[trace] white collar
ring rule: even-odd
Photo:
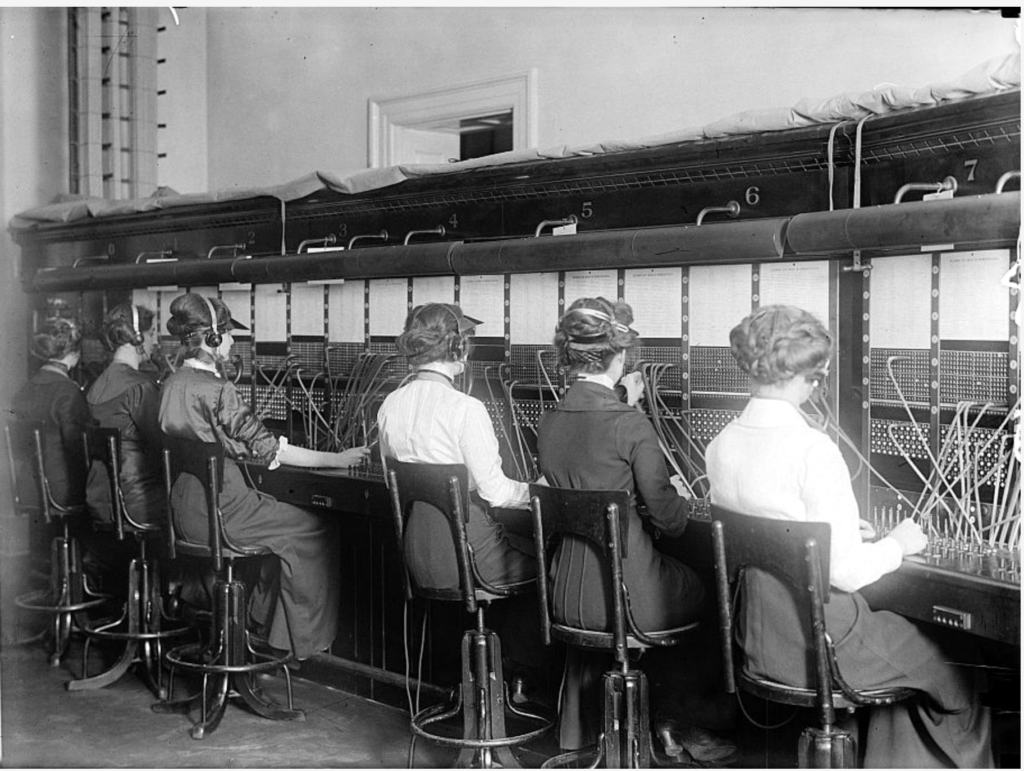
[[[578,379],[603,385],[609,389],[614,390],[615,384],[607,374],[603,373],[582,373],[578,375]]]
[[[788,401],[761,397],[751,397],[739,419],[741,424],[753,427],[807,427],[808,423],[801,411]]]
[[[183,367],[210,372],[220,377],[220,373],[218,371],[215,363],[211,362],[209,363],[201,361],[196,358],[191,358],[185,360],[182,364]]]

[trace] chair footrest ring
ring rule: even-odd
[[[461,717],[461,710],[452,710],[451,705],[438,704],[419,711],[411,720],[412,733],[439,744],[470,749],[481,749],[516,746],[526,743],[546,733],[552,727],[554,720],[547,717],[515,710],[508,711],[524,720],[540,722],[540,726],[525,733],[488,739],[466,738],[435,733],[427,730],[430,725],[451,718]]]
[[[107,602],[110,598],[106,596],[74,603],[57,604],[48,590],[38,590],[15,598],[15,605],[19,608],[32,611],[56,613],[71,613],[96,607]]]
[[[157,632],[123,632],[83,628],[81,633],[94,639],[123,641],[130,640],[157,640],[173,638],[194,631],[194,627],[186,626]]]
[[[187,671],[210,674],[215,673],[243,673],[269,671],[286,666],[294,657],[290,655],[270,658],[262,654],[249,651],[249,655],[255,655],[263,660],[254,661],[235,665],[219,664],[214,661],[208,662],[189,661],[184,657],[206,654],[206,650],[201,643],[194,643],[173,649],[164,656],[167,663],[175,667],[179,667]]]

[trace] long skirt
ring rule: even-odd
[[[681,626],[696,620],[713,604],[708,601],[704,583],[696,572],[672,557],[655,550],[650,538],[643,530],[638,516],[632,511],[629,520],[627,558],[623,559],[623,572],[634,620],[644,631],[657,631]],[[612,623],[610,583],[602,566],[605,560],[593,544],[568,537],[560,545],[551,567],[552,611],[558,621],[588,629],[610,631]],[[564,749],[577,749],[595,743],[601,730],[602,676],[615,665],[611,655],[571,647],[567,648],[566,661],[559,702],[559,745]],[[676,654],[672,655],[651,655],[649,662],[640,662],[651,682],[652,712],[674,709],[667,704],[673,694],[659,684],[686,680],[690,674],[679,670],[693,666],[693,659]]]
[[[337,565],[339,550],[336,529],[327,517],[276,500],[247,486],[236,463],[226,458],[220,504],[228,537],[243,546],[262,546],[270,549],[277,560],[277,570],[263,570],[250,600],[250,615],[255,623],[265,628],[269,645],[284,650],[291,650],[300,659],[330,646],[336,636],[340,598],[340,572]],[[209,528],[203,487],[194,476],[181,475],[172,489],[171,507],[179,533],[197,543],[208,544]]]
[[[979,690],[980,656],[962,644],[953,647],[899,615],[886,611],[873,611],[861,595],[833,590],[825,611],[827,628],[834,642],[839,666],[844,677],[855,689],[907,687],[922,691],[922,697],[871,710],[865,747],[865,767],[912,768],[935,767],[983,768],[994,766],[990,712],[979,703]],[[790,588],[761,571],[748,571],[739,634],[746,656],[746,666],[752,675],[770,677],[795,686],[809,687],[814,680],[807,625],[799,616]]]

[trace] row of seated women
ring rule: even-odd
[[[369,451],[362,447],[337,453],[316,451],[289,444],[285,438],[274,436],[251,411],[232,382],[222,377],[218,367],[226,361],[232,342],[231,329],[240,327],[222,301],[188,292],[172,301],[167,328],[182,343],[182,364],[159,384],[149,363],[156,340],[153,312],[141,306],[119,305],[107,313],[100,340],[114,354],[111,362],[85,394],[69,376],[81,356],[81,332],[73,319],[50,318],[32,335],[31,352],[44,363],[12,400],[14,417],[46,423],[45,464],[53,497],[61,505],[86,503],[93,518],[109,521],[112,515],[104,469],[97,463],[86,471],[81,435],[87,424],[118,428],[122,438],[121,479],[128,516],[139,523],[166,522],[161,434],[199,441],[222,443],[227,454],[221,499],[227,533],[240,544],[268,546],[278,559],[265,560],[249,605],[254,629],[271,647],[292,652],[299,660],[329,647],[336,636],[339,600],[336,535],[329,519],[260,494],[246,485],[236,460],[266,461],[271,469],[281,465],[347,468],[362,461]],[[208,536],[204,494],[197,479],[182,474],[170,493],[177,531],[202,544]],[[84,567],[116,593],[120,568],[129,557],[110,538],[101,538],[86,527],[76,533],[85,546]],[[184,582],[185,602],[209,606],[207,576],[197,575]]]
[[[744,319],[731,333],[732,353],[753,384],[747,409],[707,447],[707,470],[714,504],[769,518],[828,522],[832,528],[832,601],[826,607],[842,670],[855,688],[912,686],[925,697],[872,711],[866,742],[866,765],[885,767],[991,767],[990,721],[967,670],[916,625],[892,613],[872,611],[856,592],[926,545],[919,527],[909,519],[877,543],[862,542],[849,474],[837,447],[802,415],[801,405],[813,394],[833,355],[832,337],[817,319],[796,307],[769,306]],[[47,420],[72,456],[82,426],[92,420],[118,427],[124,436],[125,474],[131,474],[130,514],[150,520],[163,504],[157,468],[159,433],[224,445],[227,457],[222,503],[227,529],[241,543],[269,546],[278,558],[257,584],[249,612],[271,645],[303,658],[330,645],[336,633],[338,608],[337,542],[329,519],[260,494],[246,485],[236,460],[315,467],[349,467],[366,457],[366,447],[331,454],[297,447],[274,435],[253,415],[236,389],[217,369],[229,354],[235,322],[223,302],[190,293],[174,299],[167,327],[183,344],[184,363],[159,386],[140,367],[153,343],[152,314],[142,308],[120,307],[111,311],[103,336],[115,359],[85,397],[67,375],[77,361],[80,336],[72,323],[55,319],[36,333],[32,350],[45,364],[14,401],[18,417]],[[636,403],[641,391],[635,374],[624,375],[628,353],[640,343],[629,305],[585,297],[571,304],[558,323],[554,341],[561,365],[577,379],[560,402],[541,419],[537,452],[544,482],[559,487],[628,490],[631,494],[624,576],[639,627],[652,631],[712,617],[714,598],[706,577],[657,550],[640,519],[640,501],[655,527],[668,536],[685,536],[686,502],[669,476],[655,431]],[[491,516],[492,508],[527,508],[528,485],[504,475],[494,429],[483,403],[455,388],[455,378],[464,371],[477,321],[454,305],[433,303],[413,309],[396,344],[415,374],[385,399],[378,415],[382,456],[408,462],[465,464],[469,473],[472,502],[467,530],[479,570],[489,583],[514,583],[537,576],[532,543],[504,530]],[[699,728],[730,728],[730,704],[719,691],[713,623],[705,623],[706,638],[689,647],[645,654],[655,716],[681,717],[694,757],[728,743]],[[740,637],[754,672],[802,687],[810,683],[803,640],[788,593],[765,575],[750,575]],[[609,603],[591,546],[567,539],[551,565],[552,606],[560,620],[598,630],[608,627]],[[599,699],[593,692],[609,662],[569,649],[559,696],[559,744],[573,750],[597,740]],[[406,531],[405,555],[409,569],[422,586],[457,586],[457,573],[447,526],[437,511],[414,510]],[[526,671],[543,659],[535,607],[526,599],[503,602],[497,626],[509,657]],[[185,476],[171,492],[177,527],[199,541],[207,537],[202,492],[195,479]],[[73,463],[64,476],[50,481],[65,500],[77,489]]]
[[[878,542],[862,541],[859,514],[847,467],[837,446],[800,409],[824,379],[834,350],[831,334],[812,314],[790,306],[768,306],[741,321],[729,335],[733,354],[752,384],[752,397],[743,412],[710,443],[706,456],[712,503],[751,515],[831,524],[832,601],[825,607],[841,670],[854,688],[907,687],[919,690],[923,697],[871,710],[864,764],[870,767],[993,767],[990,714],[980,703],[971,668],[954,665],[971,657],[949,651],[917,625],[891,612],[871,610],[857,590],[900,566],[903,556],[922,551],[928,539],[909,518]],[[729,744],[708,730],[731,727],[730,703],[719,690],[718,655],[714,638],[714,594],[706,576],[659,552],[641,522],[640,503],[655,527],[669,537],[685,536],[688,507],[668,472],[654,427],[635,405],[643,390],[634,373],[625,374],[627,357],[639,343],[630,306],[598,297],[575,300],[560,319],[553,341],[561,368],[577,378],[560,402],[542,417],[538,429],[538,463],[543,484],[567,488],[628,490],[631,495],[624,577],[637,624],[648,631],[677,627],[701,618],[705,637],[686,646],[645,653],[639,663],[650,677],[653,720],[676,717],[683,745],[699,761],[713,761]],[[532,544],[508,532],[490,516],[492,508],[528,506],[528,483],[509,479],[502,471],[497,440],[484,404],[455,388],[455,378],[464,370],[476,321],[451,304],[430,304],[414,308],[397,343],[416,375],[386,398],[378,415],[383,455],[403,462],[466,464],[472,497],[467,531],[482,576],[493,583],[517,582],[537,575]],[[789,590],[766,574],[750,571],[739,635],[753,673],[801,687],[812,687],[806,640]],[[610,598],[600,577],[595,546],[569,537],[558,547],[550,569],[552,610],[559,621],[592,629],[610,628]],[[569,648],[559,695],[559,743],[564,750],[595,743],[600,726],[600,675],[611,667],[608,659]],[[411,514],[404,544],[407,564],[420,586],[457,587],[452,546],[441,513],[424,508]],[[510,658],[537,663],[535,609],[508,607],[497,627]]]

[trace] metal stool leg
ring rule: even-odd
[[[229,570],[225,580],[216,585],[211,640],[206,645],[196,644],[182,646],[167,654],[172,685],[175,667],[201,673],[202,687],[199,693],[179,701],[159,702],[150,706],[155,713],[189,713],[198,704],[200,708],[199,717],[190,730],[192,738],[201,739],[213,732],[219,726],[229,700],[235,698],[254,713],[272,720],[304,720],[305,712],[293,708],[291,681],[285,659],[258,654],[249,646],[245,626],[245,585],[233,579]],[[285,674],[288,706],[284,709],[265,696],[254,683],[257,672],[281,667]]]
[[[827,726],[823,728],[808,727],[801,734],[798,746],[798,764],[800,768],[857,768],[857,749],[855,740],[849,731],[841,730],[833,726]]]
[[[134,559],[129,566],[128,595],[121,617],[103,626],[83,630],[86,635],[82,678],[67,682],[68,691],[99,689],[116,682],[135,664],[139,664],[138,674],[158,698],[167,699],[167,689],[163,686],[162,640],[187,634],[191,631],[187,626],[164,630],[161,623],[167,618],[164,614],[158,565],[143,557]],[[118,659],[109,669],[91,677],[87,674],[90,643],[95,639],[124,641],[124,648]]]
[[[462,644],[462,683],[453,693],[452,703],[434,705],[418,712],[411,720],[412,735],[461,749],[454,766],[490,768],[496,763],[504,767],[519,768],[519,764],[511,750],[512,746],[521,745],[544,734],[554,723],[554,717],[518,709],[509,703],[502,675],[500,643],[496,634],[481,627],[465,632]],[[455,737],[445,733],[436,733],[429,729],[433,724],[458,720],[461,712],[462,735]],[[531,728],[521,733],[508,735],[505,719],[507,714],[518,716]]]
[[[32,592],[17,598],[14,603],[21,609],[54,614],[52,647],[49,659],[51,666],[58,666],[67,653],[71,634],[88,626],[88,620],[84,618],[84,610],[103,604],[108,598],[90,590],[82,572],[77,541],[70,537],[66,519],[62,526],[62,532],[51,541],[51,565],[49,589]]]
[[[626,672],[614,671],[604,674],[604,724],[602,742],[602,750],[605,768],[649,768],[651,763],[650,727],[648,709],[648,686],[645,674],[639,670],[630,670]]]

